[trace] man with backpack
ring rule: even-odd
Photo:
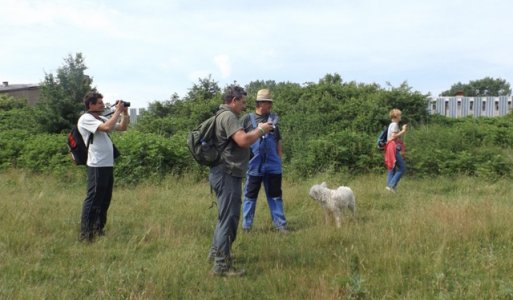
[[[80,133],[84,141],[88,141],[87,172],[87,194],[83,204],[81,219],[80,240],[92,242],[96,236],[100,236],[104,235],[104,229],[107,218],[107,213],[111,200],[114,181],[113,170],[115,149],[108,133],[114,130],[123,131],[127,130],[129,119],[128,112],[123,101],[117,101],[115,112],[108,119],[100,115],[104,111],[105,107],[102,94],[95,92],[89,92],[84,98],[85,107],[87,112],[79,118],[77,126]],[[118,123],[120,116],[122,120]]]
[[[243,220],[242,224],[243,230],[248,232],[251,230],[256,209],[257,199],[261,185],[263,184],[271,216],[272,221],[278,232],[286,234],[288,233],[282,198],[282,164],[281,160],[282,152],[281,135],[277,125],[278,117],[274,112],[271,112],[273,101],[269,89],[261,89],[257,93],[255,113],[251,112],[242,118],[242,124],[246,131],[252,130],[257,127],[257,122],[271,122],[275,128],[271,132],[263,136],[259,139],[251,146],[252,156],[250,160],[245,185],[243,207]]]
[[[255,129],[249,132],[245,132],[239,121],[240,114],[246,108],[246,93],[243,88],[237,85],[230,85],[223,91],[223,103],[220,107],[221,112],[217,114],[215,125],[216,147],[221,150],[221,159],[218,164],[210,168],[209,179],[210,184],[216,194],[218,211],[217,221],[209,254],[209,258],[214,264],[212,271],[213,276],[244,276],[244,270],[238,270],[233,267],[231,256],[231,247],[236,238],[241,208],[242,178],[245,176],[250,155],[249,147],[260,138],[272,130],[272,124],[265,122],[259,123]]]

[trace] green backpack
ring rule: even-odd
[[[227,110],[218,110],[215,115],[204,121],[189,133],[187,137],[187,146],[193,157],[200,165],[210,166],[211,167],[216,165],[220,162],[222,150],[219,150],[216,145],[215,125],[217,116]]]

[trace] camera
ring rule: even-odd
[[[276,126],[278,122],[278,116],[276,115],[271,115],[270,117],[269,115],[267,122],[272,124],[272,128],[270,132],[272,132],[272,134],[275,130]]]
[[[105,117],[107,117],[113,114],[116,110],[115,104],[116,106],[119,102],[120,101],[122,102],[125,108],[126,108],[130,107],[130,102],[125,101],[121,100],[116,100],[116,102],[112,105],[105,108],[103,115]]]
[[[130,102],[125,101],[121,100],[117,100],[115,103],[116,106],[119,102],[120,101],[123,103],[124,107],[130,107]]]

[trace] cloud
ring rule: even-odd
[[[122,14],[117,10],[109,8],[105,5],[82,1],[48,1],[44,2],[28,0],[7,0],[5,4],[0,3],[1,10],[0,15],[0,25],[22,29],[31,28],[45,32],[49,30],[62,30],[69,27],[69,30],[82,30],[99,34],[117,37],[128,38],[129,34],[121,28],[120,19],[125,23],[129,23],[128,19],[125,21]]]
[[[224,79],[228,78],[232,73],[232,69],[230,59],[228,55],[224,55],[222,54],[214,57],[214,61],[216,65],[221,73],[221,77]]]
[[[11,82],[36,82],[62,65],[64,56],[80,52],[84,55],[88,73],[101,90],[131,101],[141,100],[164,99],[174,92],[186,91],[195,82],[210,75],[221,84],[237,81],[244,84],[254,80],[314,82],[328,73],[338,73],[346,80],[398,84],[405,80],[421,91],[437,91],[446,89],[456,82],[487,76],[500,77],[512,82],[513,58],[510,54],[513,42],[513,20],[510,16],[513,6],[511,1],[495,0],[485,3],[480,0],[435,0],[424,2],[397,0],[384,1],[372,0],[350,1],[320,0],[315,2],[286,0],[280,1],[263,0],[259,2],[160,0],[142,2],[138,0],[0,0],[0,33],[2,37],[0,77]],[[251,14],[257,10],[263,13]]]

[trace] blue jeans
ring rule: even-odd
[[[396,162],[394,168],[388,171],[387,178],[387,186],[395,189],[403,174],[405,173],[406,169],[406,165],[404,160],[401,155],[400,151],[396,151]]]

